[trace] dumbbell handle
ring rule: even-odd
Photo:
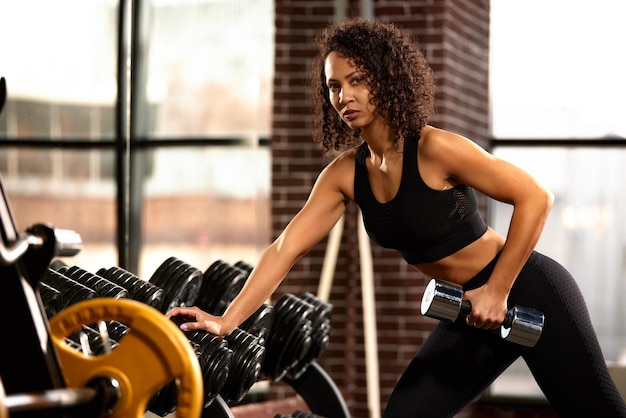
[[[470,300],[462,299],[460,311],[458,315],[467,316],[472,312],[472,306]],[[514,316],[515,308],[508,310],[502,323],[501,326],[508,328],[510,328],[512,324]]]

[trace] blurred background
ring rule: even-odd
[[[392,21],[417,36],[440,81],[439,113],[432,124],[467,135],[485,148],[531,172],[555,193],[556,201],[538,249],[562,263],[572,272],[584,292],[606,359],[617,368],[626,364],[626,232],[624,187],[626,152],[626,27],[622,24],[626,3],[619,0],[507,0],[361,1],[349,0],[299,1],[269,0],[57,0],[0,0],[0,75],[7,79],[8,99],[0,118],[0,172],[20,231],[39,221],[80,232],[84,243],[81,253],[65,262],[92,270],[119,265],[147,279],[167,257],[174,256],[203,270],[216,259],[254,264],[261,252],[302,205],[323,162],[310,136],[310,114],[306,79],[314,49],[311,39],[329,23],[351,15]],[[419,302],[426,278],[408,269],[396,255],[374,246],[379,355],[388,365],[381,374],[382,407],[400,373],[435,323],[419,316]],[[331,344],[321,363],[337,381],[355,417],[367,415],[364,356],[355,215],[350,208],[330,301],[336,306]],[[541,404],[542,395],[523,363],[516,364],[494,383],[485,397]],[[278,292],[316,291],[325,254],[325,241],[299,262]],[[484,217],[499,231],[506,234],[511,207],[483,200]],[[288,387],[263,387],[263,399],[290,397]]]

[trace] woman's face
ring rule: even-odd
[[[376,106],[370,103],[370,87],[366,81],[366,73],[358,68],[355,64],[353,60],[335,52],[331,52],[327,57],[325,61],[325,71],[326,81],[329,92],[329,98],[333,107],[348,126],[353,129],[361,129],[371,124],[376,118]]]

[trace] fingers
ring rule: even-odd
[[[199,308],[195,307],[175,307],[166,314],[167,317],[170,318],[177,316],[186,316],[194,318],[197,320],[200,312]]]
[[[478,317],[469,315],[466,317],[466,321],[468,325],[477,328],[483,328],[484,322],[479,319]]]
[[[481,329],[488,330],[496,329],[502,324],[503,320],[491,319],[484,319],[477,315],[468,315],[466,318],[466,323],[470,326]]]
[[[221,328],[219,324],[213,321],[207,320],[202,320],[204,321],[189,322],[181,324],[180,328],[186,331],[197,330],[203,330],[215,335],[223,336],[221,332]]]
[[[180,324],[180,329],[184,331],[203,330],[219,336],[223,336],[223,328],[218,321],[218,318],[211,315],[194,306],[195,307],[176,307],[169,311],[166,315],[168,318],[177,317],[186,317],[187,321]]]

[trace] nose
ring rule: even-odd
[[[339,93],[339,103],[343,105],[347,104],[348,103],[352,100],[352,95],[350,89],[347,87],[342,87],[342,88]]]

